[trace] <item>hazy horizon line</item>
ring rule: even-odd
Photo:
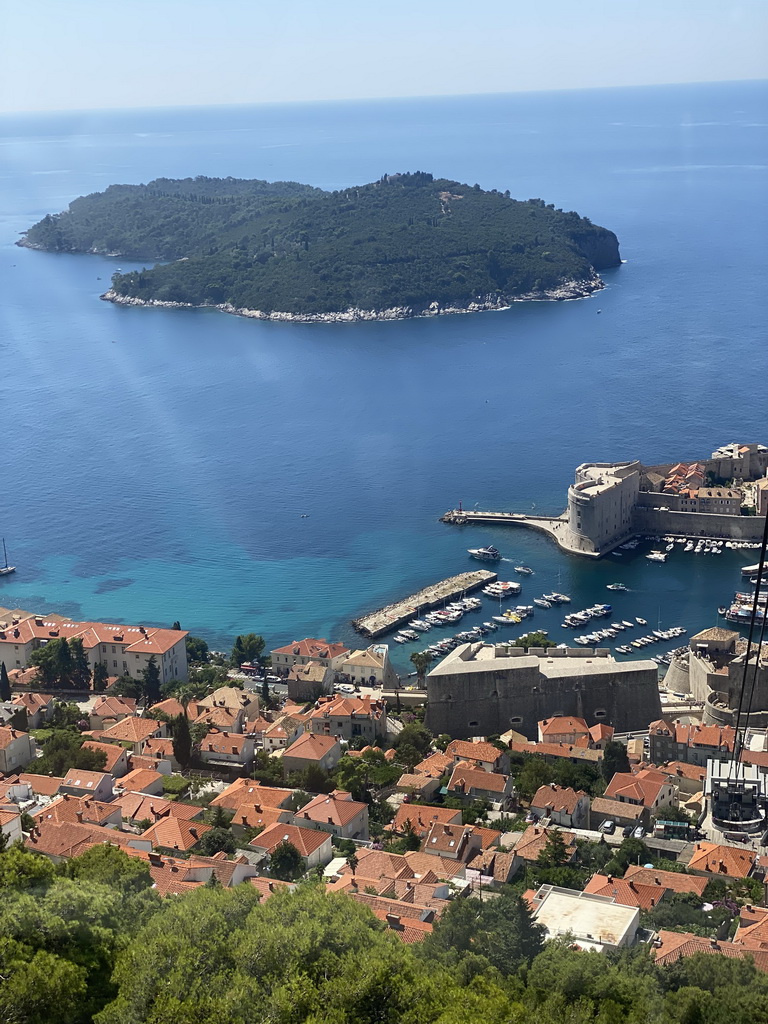
[[[378,103],[411,102],[429,100],[467,99],[485,97],[522,96],[625,91],[644,89],[686,88],[719,85],[768,84],[768,78],[754,78],[732,79],[722,79],[652,83],[637,83],[629,85],[579,86],[569,88],[533,89],[520,89],[505,91],[485,91],[466,93],[428,93],[405,96],[380,96],[313,99],[273,100],[265,101],[253,100],[237,102],[202,104],[198,103],[143,106],[48,108],[0,110],[0,117],[63,116],[67,115],[116,113],[234,109],[258,107],[283,107],[344,105]]]

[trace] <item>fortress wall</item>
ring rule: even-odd
[[[694,537],[705,537],[756,541],[761,539],[764,524],[762,519],[758,517],[664,511],[637,506],[633,512],[633,529],[639,533],[662,534],[668,533]],[[665,496],[659,495],[659,501]]]
[[[628,664],[615,663],[615,669],[589,675],[583,672],[551,678],[540,672],[536,663],[501,669],[486,668],[479,661],[476,671],[446,672],[427,678],[428,701],[426,724],[435,734],[446,733],[456,738],[505,733],[510,727],[534,740],[537,736],[537,723],[544,718],[559,714],[583,717],[589,725],[601,722],[612,725],[619,731],[639,731],[661,716],[656,666],[634,668]]]
[[[664,684],[669,691],[689,694],[693,693],[695,699],[704,701],[707,694],[703,694],[697,697],[692,688],[691,677],[687,663],[679,658],[673,658],[664,677]]]

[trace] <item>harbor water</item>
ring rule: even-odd
[[[705,628],[740,584],[739,566],[756,560],[752,551],[697,556],[676,546],[665,565],[646,561],[648,546],[594,563],[567,556],[542,536],[518,529],[447,526],[437,519],[456,505],[558,514],[578,463],[635,458],[651,463],[706,456],[724,441],[768,441],[768,423],[760,388],[766,374],[764,286],[768,276],[768,85],[739,84],[377,102],[0,118],[0,422],[3,440],[0,524],[16,574],[0,578],[0,606],[118,621],[181,625],[225,648],[239,631],[261,632],[271,647],[307,635],[354,641],[350,619],[472,567],[466,549],[494,543],[502,552],[501,580],[521,561],[536,571],[523,582],[520,604],[554,589],[571,595],[570,611],[608,600],[619,618],[644,617],[651,626]],[[200,174],[297,180],[332,189],[416,168],[574,210],[617,232],[625,264],[603,275],[607,288],[587,301],[514,304],[508,311],[381,323],[311,325],[256,322],[212,312],[120,308],[98,300],[115,269],[136,266],[124,259],[38,253],[14,247],[18,232],[76,197],[115,184]],[[504,636],[544,627],[556,641],[568,639],[562,609],[542,610]],[[461,624],[488,619],[499,608],[488,600]],[[391,650],[399,667],[421,643]],[[628,585],[626,594],[605,590],[614,581]]]

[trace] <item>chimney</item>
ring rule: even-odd
[[[83,818],[83,812],[81,811],[77,811],[76,814],[77,821],[82,824]]]
[[[387,913],[386,918],[387,923],[390,928],[402,929],[399,916],[391,913]]]

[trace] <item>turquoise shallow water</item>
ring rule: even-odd
[[[0,119],[0,420],[4,441],[0,526],[19,572],[0,582],[0,604],[126,621],[181,622],[222,646],[238,631],[255,629],[277,644],[310,633],[352,640],[351,617],[467,567],[466,547],[490,541],[538,571],[523,587],[527,599],[554,587],[571,593],[576,607],[607,599],[604,584],[621,579],[634,591],[613,601],[619,613],[695,628],[711,624],[717,607],[739,583],[738,568],[751,554],[707,558],[675,552],[667,566],[651,565],[641,556],[593,564],[563,556],[542,537],[520,531],[448,528],[437,517],[454,504],[559,512],[575,465],[582,461],[638,457],[648,462],[706,455],[725,440],[767,440],[768,426],[760,391],[766,370],[764,285],[767,275],[768,86],[748,84],[391,102]],[[573,208],[617,232],[626,264],[604,276],[608,288],[587,302],[518,304],[504,312],[379,324],[335,325],[262,324],[213,313],[122,309],[97,300],[121,260],[33,253],[13,246],[17,233],[44,214],[112,182],[198,174],[291,178],[330,188],[376,179],[382,172],[417,168]],[[559,612],[541,612],[534,621],[559,639]]]

